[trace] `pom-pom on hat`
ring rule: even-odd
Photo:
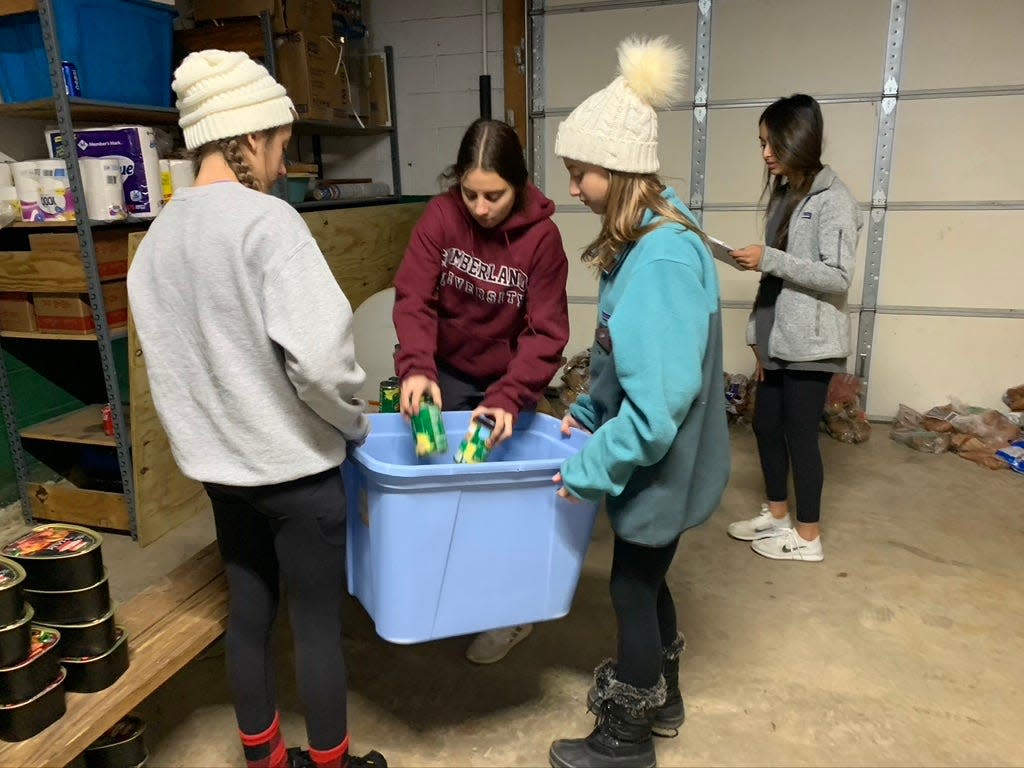
[[[271,77],[267,70],[244,53],[210,49],[189,54],[175,71],[172,87],[177,96],[176,105],[180,113],[179,120],[188,150],[195,149],[215,140],[248,134],[288,124],[294,120],[294,106],[284,87]]]
[[[651,39],[629,37],[618,45],[618,75],[611,84],[587,98],[559,125],[555,143],[556,156],[593,164],[607,169],[633,173],[655,173],[659,168],[657,149],[658,125],[655,109],[668,107],[681,91],[686,79],[687,63],[684,50],[664,36]]]

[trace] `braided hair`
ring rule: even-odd
[[[222,154],[231,170],[242,185],[257,191],[265,191],[260,181],[252,172],[242,151],[242,146],[245,136],[237,136],[219,139],[207,143],[193,151],[194,172],[198,174],[203,159],[210,154],[217,153]],[[271,128],[259,132],[269,140],[280,128]]]

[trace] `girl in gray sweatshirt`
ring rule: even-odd
[[[850,342],[847,295],[855,267],[855,256],[861,217],[855,198],[833,171],[821,162],[823,121],[819,104],[810,96],[798,94],[777,101],[764,110],[759,121],[759,139],[766,168],[769,197],[764,245],[751,245],[731,253],[740,265],[762,273],[757,298],[747,327],[747,341],[756,353],[758,377],[754,423],[767,498],[758,516],[729,525],[729,535],[751,543],[753,551],[771,559],[817,562],[823,559],[819,522],[823,469],[818,442],[818,427],[832,374],[845,371]],[[793,470],[797,524],[791,522],[787,492],[790,465]]]

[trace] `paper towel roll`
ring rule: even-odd
[[[45,221],[75,221],[75,202],[66,177],[43,175],[39,180],[39,210],[43,213]]]
[[[14,183],[21,207],[23,221],[45,221],[45,215],[39,208],[40,189],[39,184],[38,167],[34,161],[13,162],[11,169],[14,177]]]
[[[177,159],[173,159],[169,161],[173,189],[175,190],[190,187],[195,183],[194,164],[192,160]]]
[[[174,159],[161,159],[160,163],[163,203],[169,202],[175,190],[192,186],[195,180],[194,171],[194,165],[192,160]]]
[[[104,221],[123,220],[127,215],[125,206],[120,161],[116,158],[108,158],[80,158],[79,163],[85,190],[86,204],[90,219]]]
[[[64,160],[60,159],[47,159],[35,161],[36,166],[38,170],[38,175],[42,178],[47,177],[51,177],[67,179],[67,169]]]

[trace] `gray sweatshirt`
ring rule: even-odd
[[[816,361],[847,357],[850,352],[849,320],[846,301],[855,266],[857,239],[863,221],[854,196],[829,167],[825,166],[816,176],[807,197],[798,204],[790,217],[787,251],[765,246],[760,272],[782,278],[782,287],[775,304],[767,350],[758,349],[760,355],[791,362]],[[757,344],[756,309],[748,321],[746,340],[748,344]]]
[[[355,396],[366,376],[355,360],[351,308],[300,215],[285,202],[230,181],[180,190],[155,221],[139,247],[128,276],[129,302],[146,362],[155,407],[170,440],[173,455],[184,474],[199,481],[242,486],[274,484],[314,474],[339,465],[344,459],[347,441],[362,441],[370,426]]]

